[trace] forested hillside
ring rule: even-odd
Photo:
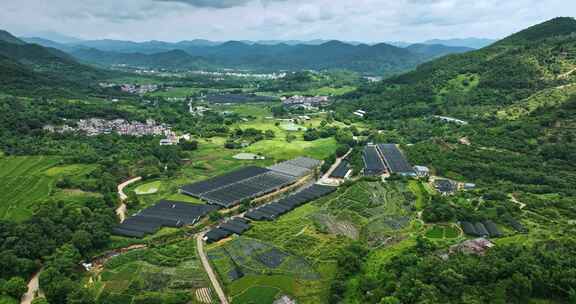
[[[357,92],[354,97],[359,97],[356,105],[368,110],[371,119],[380,120],[404,118],[435,114],[455,115],[464,118],[477,118],[494,116],[497,111],[505,110],[509,107],[527,107],[535,93],[546,89],[563,92],[572,89],[570,85],[576,78],[576,37],[576,21],[571,18],[558,18],[513,35],[487,48],[463,54],[451,55],[419,66],[415,71],[389,79],[379,84]]]
[[[0,66],[3,72],[0,82],[1,88],[4,93],[11,93],[23,95],[37,95],[52,96],[62,94],[74,94],[95,92],[97,80],[113,77],[114,73],[87,66],[79,63],[69,55],[59,50],[38,45],[26,43],[3,30],[0,34]]]
[[[500,242],[484,256],[455,255],[445,259],[439,258],[437,245],[419,239],[417,245],[391,259],[372,256],[363,257],[354,271],[342,265],[348,283],[334,285],[336,300],[358,303],[538,303],[573,303],[575,275],[567,271],[573,241],[576,193],[573,186],[576,182],[576,147],[574,133],[576,110],[576,21],[571,18],[557,18],[515,34],[481,50],[459,55],[452,55],[422,65],[415,71],[382,82],[350,94],[337,108],[340,117],[351,117],[348,113],[359,108],[367,111],[367,122],[381,129],[374,139],[410,144],[404,147],[412,163],[423,164],[434,168],[434,175],[474,183],[490,192],[483,194],[479,203],[470,205],[470,196],[443,199],[435,202],[423,211],[425,221],[464,220],[487,218],[502,222],[509,221],[511,214],[530,226],[524,235]],[[433,115],[442,115],[465,120],[459,124],[443,121]]]

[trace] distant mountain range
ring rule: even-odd
[[[314,69],[346,69],[366,74],[389,75],[409,70],[423,62],[449,54],[467,52],[472,48],[417,44],[402,48],[383,43],[369,45],[356,42],[349,42],[316,40],[304,42],[300,41],[262,41],[256,42],[242,41],[215,42],[207,40],[192,40],[173,43],[158,41],[137,42],[117,40],[93,40],[68,43],[62,43],[40,38],[24,38],[25,41],[64,51],[83,62],[105,66],[123,64],[145,68],[182,69],[214,69],[223,68],[246,69],[265,71]]]

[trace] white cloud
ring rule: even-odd
[[[373,41],[385,41],[398,40],[419,41],[432,38],[481,37],[502,37],[531,25],[571,12],[576,12],[576,2],[561,0],[516,0],[512,1],[490,0],[399,0],[393,1],[371,0],[120,0],[2,0],[0,18],[3,27],[18,34],[45,31],[53,31],[84,38],[109,38],[139,40],[178,40],[204,38],[219,40],[264,39],[312,39],[316,38]]]

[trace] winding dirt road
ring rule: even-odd
[[[214,271],[211,266],[205,253],[204,248],[203,237],[204,233],[200,233],[196,235],[197,246],[197,250],[206,273],[207,273],[212,284],[214,289],[219,297],[220,303],[225,304],[230,304],[225,294],[223,289],[220,284]]]
[[[118,193],[120,200],[120,204],[116,210],[116,214],[117,214],[119,218],[121,223],[125,220],[127,208],[125,203],[124,202],[128,197],[123,191],[125,187],[129,185],[138,181],[142,180],[142,177],[138,176],[140,177],[135,177],[128,180],[122,183],[117,186]]]
[[[28,284],[28,289],[26,293],[22,296],[20,303],[23,304],[31,304],[32,302],[36,297],[36,295],[42,297],[43,295],[39,288],[39,277],[42,270],[42,269],[33,275]]]

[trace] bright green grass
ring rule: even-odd
[[[426,237],[435,239],[439,239],[443,238],[444,232],[444,231],[443,227],[438,226],[434,226],[426,232]]]
[[[233,304],[269,304],[273,303],[276,297],[279,292],[279,289],[266,286],[255,286],[248,289],[241,294],[233,298],[232,301]]]
[[[423,210],[428,202],[429,197],[427,192],[421,182],[415,180],[411,180],[408,184],[408,187],[416,197],[416,199],[415,206],[417,210]]]
[[[161,188],[162,182],[160,181],[153,181],[155,182],[151,182],[144,184],[140,185],[134,190],[137,195],[142,195],[153,194],[157,192]]]
[[[306,156],[321,160],[334,153],[338,145],[334,138],[330,138],[320,139],[313,141],[296,140],[289,143],[286,142],[285,138],[276,138],[271,140],[264,140],[256,143],[244,149],[244,152],[256,153],[260,153],[266,157],[278,160],[294,158],[300,156]]]
[[[75,175],[83,175],[88,174],[98,167],[96,165],[92,165],[72,164],[74,165],[69,165],[63,166],[53,167],[47,170],[46,170],[45,174],[49,176]]]

